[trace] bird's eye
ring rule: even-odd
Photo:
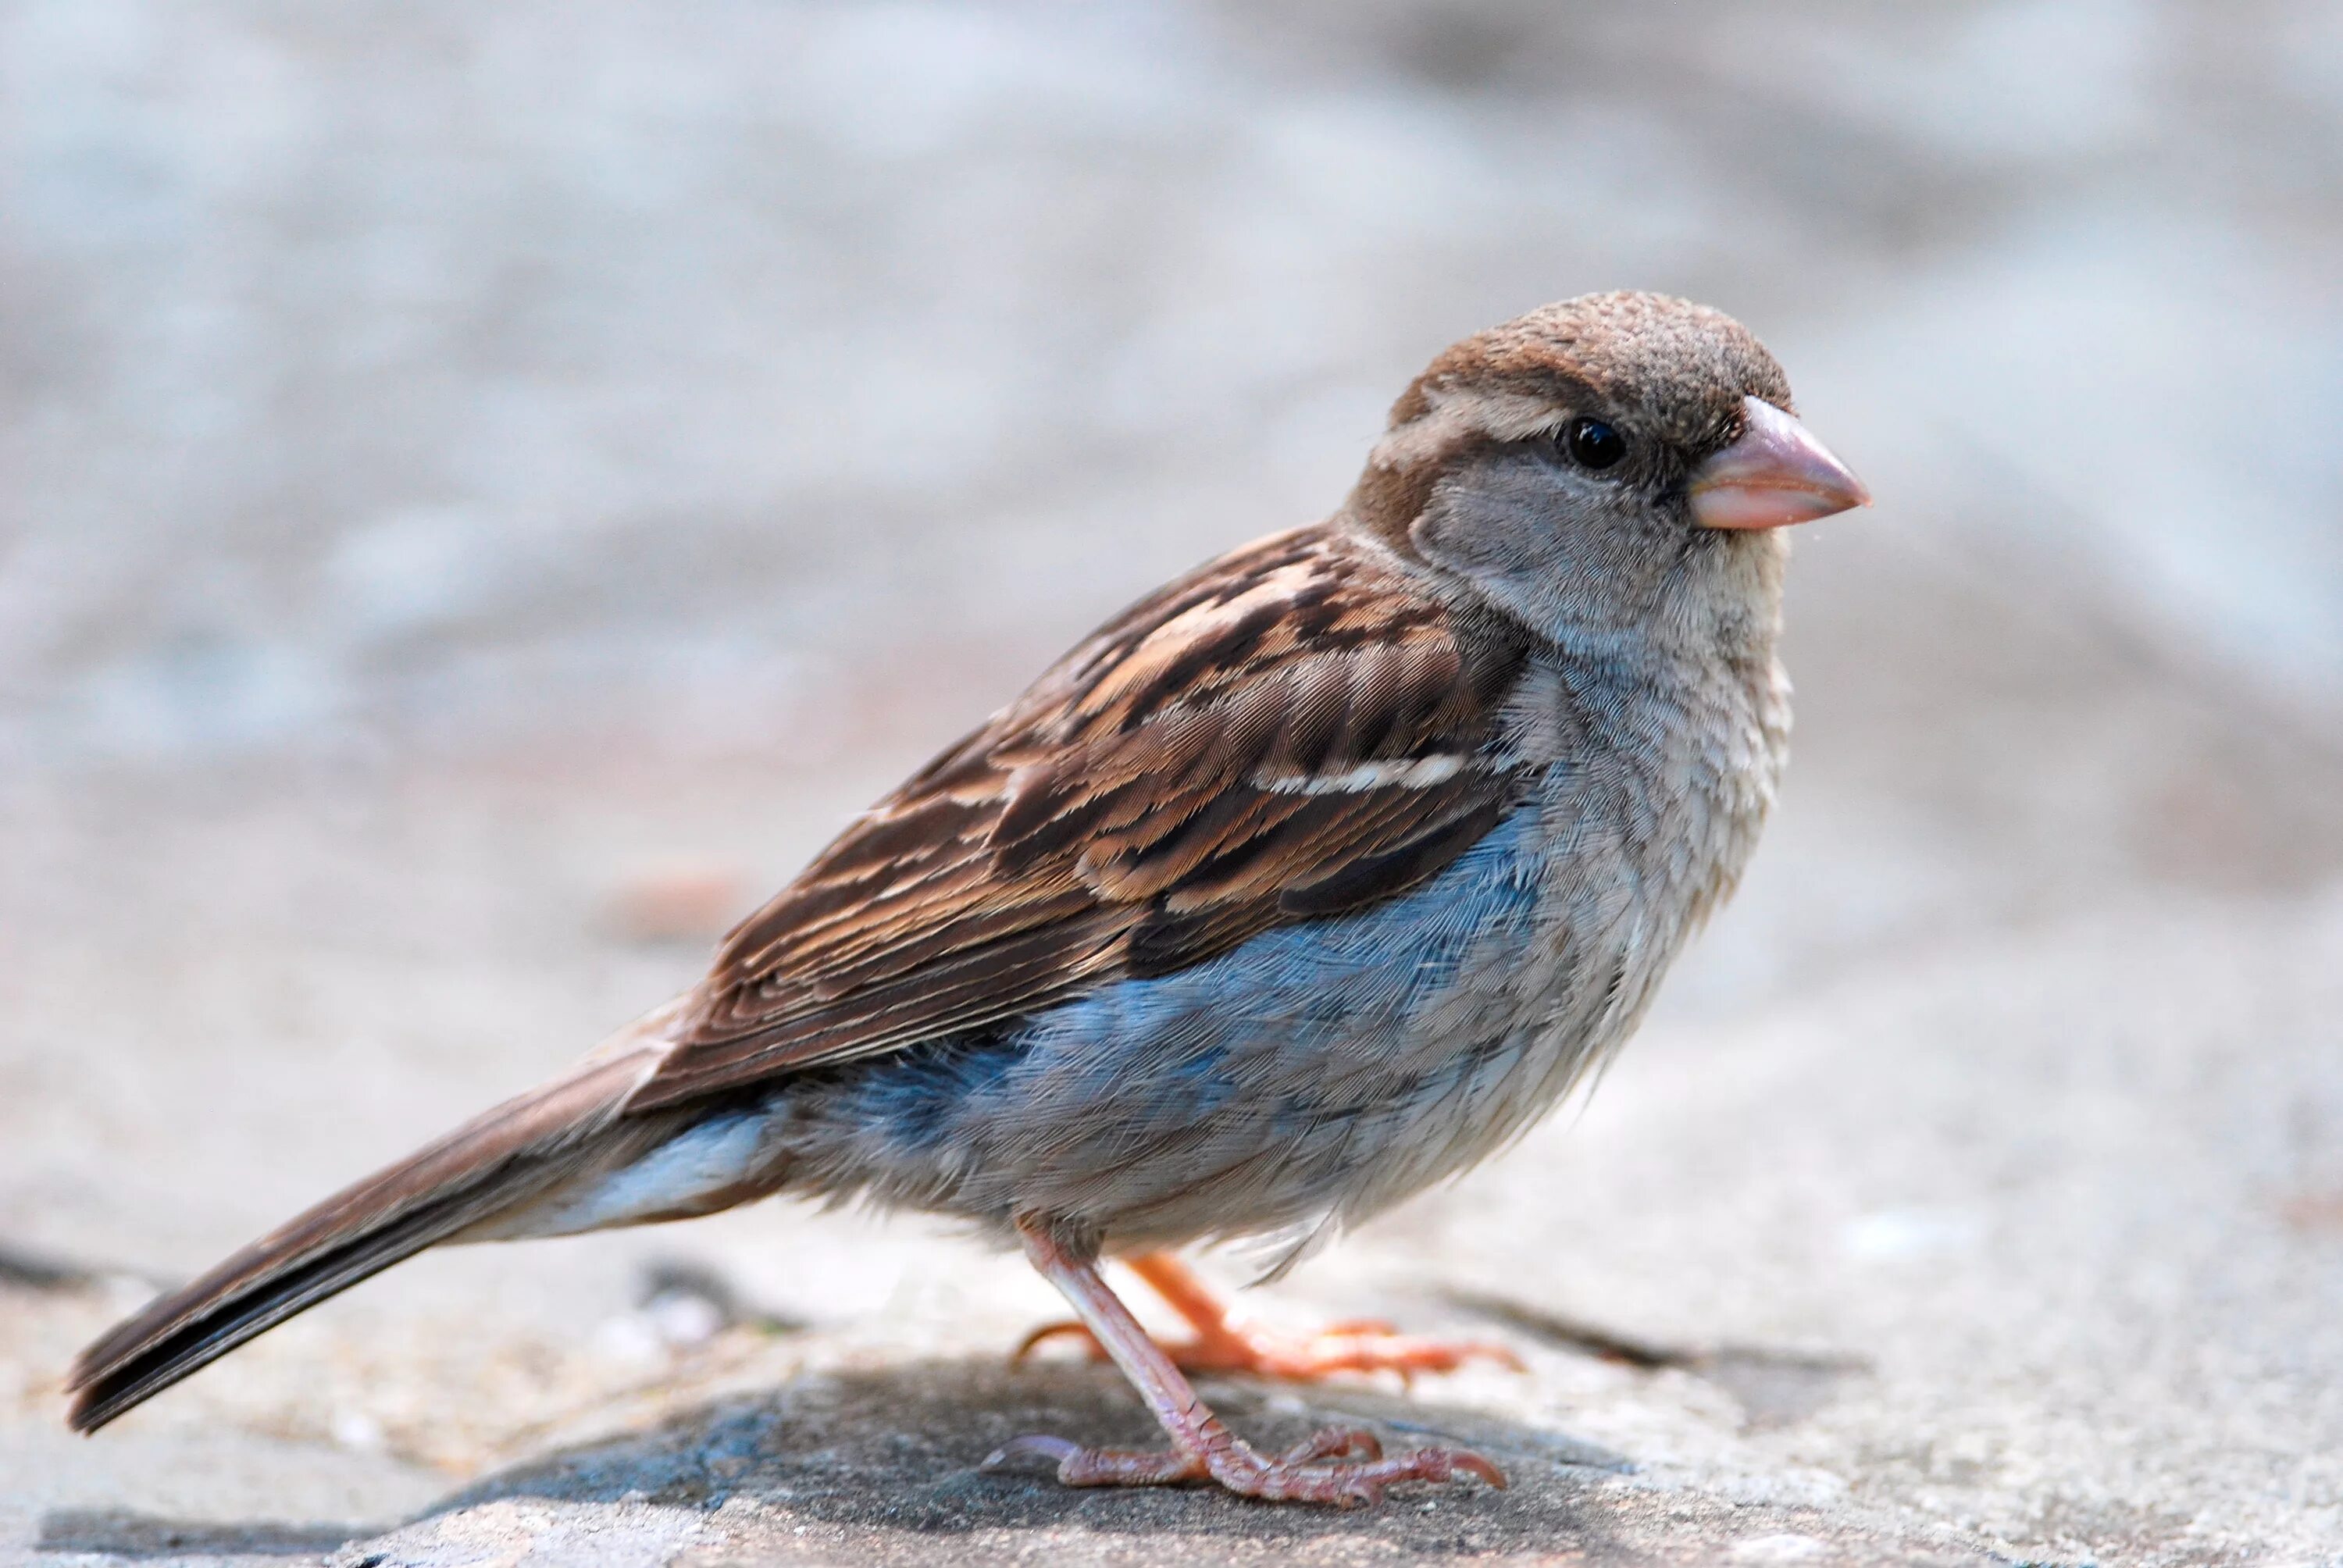
[[[1585,417],[1577,417],[1569,421],[1562,429],[1560,444],[1564,451],[1574,463],[1592,470],[1607,469],[1619,462],[1626,454],[1626,441],[1614,427],[1602,421]]]

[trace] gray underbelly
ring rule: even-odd
[[[993,1037],[934,1044],[796,1083],[769,1103],[768,1134],[784,1190],[930,1210],[996,1223],[1019,1211],[1045,1212],[1095,1232],[1110,1247],[1136,1248],[1277,1231],[1326,1219],[1355,1220],[1473,1162],[1546,1110],[1614,1033],[1621,956],[1563,938],[1534,814],[1523,812],[1415,893],[1355,916],[1273,931],[1213,960],[1170,976],[1116,983]]]

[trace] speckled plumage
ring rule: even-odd
[[[1715,311],[1649,295],[1611,295],[1551,306],[1446,350],[1401,398],[1356,489],[1331,520],[1232,551],[1131,607],[865,816],[728,940],[701,985],[614,1038],[568,1079],[510,1102],[305,1215],[91,1346],[75,1372],[77,1425],[95,1426],[290,1313],[424,1246],[685,1217],[773,1191],[941,1211],[1017,1240],[1079,1300],[1096,1282],[1087,1259],[1222,1237],[1321,1235],[1473,1164],[1534,1122],[1631,1033],[1683,942],[1738,878],[1773,796],[1788,729],[1787,687],[1774,656],[1785,548],[1771,527],[1857,503],[1861,488],[1790,419],[1787,381],[1754,337]],[[1568,432],[1594,417],[1620,437],[1622,454],[1584,462]],[[1704,487],[1730,488],[1740,511],[1705,506]]]

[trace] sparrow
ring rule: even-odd
[[[1394,1482],[1504,1478],[1480,1454],[1436,1448],[1385,1457],[1372,1432],[1333,1428],[1275,1454],[1245,1443],[1196,1396],[1185,1365],[1303,1377],[1350,1368],[1441,1369],[1494,1348],[1409,1340],[1373,1324],[1283,1342],[1242,1324],[1173,1251],[1200,1242],[1269,1238],[1289,1255],[1493,1154],[1556,1105],[1632,1033],[1678,950],[1736,883],[1775,792],[1789,727],[1788,685],[1775,657],[1788,526],[1869,503],[1863,484],[1796,419],[1784,371],[1748,330],[1712,307],[1628,291],[1549,305],[1451,346],[1403,392],[1349,497],[1328,520],[1241,547],[1126,608],[850,826],[784,890],[726,936],[705,979],[548,1081],[311,1209],[96,1340],[72,1369],[70,1424],[91,1432],[272,1326],[427,1247],[680,1220],[776,1193],[950,1215],[1024,1252],[1160,1421],[1168,1447],[1132,1452],[1020,1437],[986,1463],[1039,1456],[1071,1485],[1209,1483],[1253,1498],[1372,1503]],[[1151,1340],[1101,1272],[1119,1258],[1196,1328],[1185,1346]]]

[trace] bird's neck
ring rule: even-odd
[[[1790,719],[1788,682],[1775,654],[1786,549],[1775,536],[1728,537],[1687,560],[1635,613],[1563,614],[1534,630],[1545,648],[1563,736],[1597,736],[1613,756],[1637,756],[1660,777],[1683,779],[1735,818],[1761,819],[1786,756]]]
[[[1635,584],[1590,583],[1584,592],[1556,597],[1535,632],[1572,655],[1598,659],[1634,659],[1655,672],[1677,668],[1761,669],[1772,664],[1781,618],[1788,545],[1777,530],[1712,535],[1647,582]]]

